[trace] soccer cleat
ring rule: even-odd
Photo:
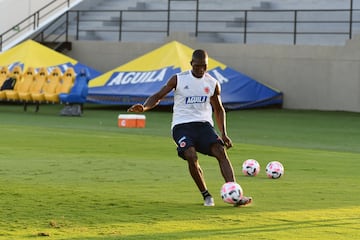
[[[248,205],[252,203],[252,197],[249,197],[243,196],[239,201],[234,204],[234,207],[237,207],[244,206]]]
[[[207,196],[204,200],[204,206],[215,206],[215,205],[213,197],[209,196]]]

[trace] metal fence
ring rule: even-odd
[[[21,40],[23,36],[30,32],[30,33],[39,29],[50,20],[51,20],[53,15],[55,15],[61,9],[67,9],[73,4],[71,3],[75,2],[79,0],[53,0],[34,13],[25,18],[21,21],[6,31],[0,34],[0,53],[3,49],[3,46],[7,44],[12,42],[16,42],[20,39]]]
[[[64,42],[70,39],[81,40],[124,41],[150,41],[155,42],[167,36],[172,32],[187,32],[198,38],[200,41],[249,44],[253,43],[308,44],[341,44],[355,35],[360,33],[360,9],[356,9],[298,10],[226,10],[170,9],[164,10],[88,10],[68,11],[43,29],[33,38],[40,42]],[[35,26],[41,19],[41,11],[23,21]],[[0,51],[3,42],[7,41],[15,36],[6,37],[12,29],[0,35]]]

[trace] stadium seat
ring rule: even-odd
[[[10,91],[16,90],[20,84],[20,82],[22,79],[22,68],[19,66],[15,66],[11,72],[10,71],[9,77],[14,78],[15,78],[15,84],[13,88],[14,89],[9,89],[1,91],[0,92],[0,99],[5,100],[6,100],[6,93]]]
[[[0,75],[0,86],[2,86],[5,81],[9,76],[9,71],[7,66],[3,66],[2,68],[1,66]],[[4,100],[6,99],[6,95],[4,91],[0,91],[0,100]]]
[[[19,65],[15,66],[11,72],[11,75],[15,77],[21,77],[22,73],[22,69],[21,66],[17,66]]]
[[[7,90],[6,93],[6,99],[9,101],[18,101],[19,99],[19,93],[25,93],[29,91],[30,87],[34,81],[35,71],[33,67],[28,67],[27,71],[24,73],[22,78],[19,82],[16,89],[12,90]]]
[[[72,81],[74,81],[76,76],[76,73],[73,67],[68,67],[64,73],[63,75],[67,77],[71,77],[72,79]]]
[[[83,112],[83,105],[86,101],[86,99],[88,92],[88,81],[90,80],[90,76],[89,72],[85,69],[82,69],[79,75],[76,76],[74,84],[69,93],[65,93],[59,94],[60,103],[61,102],[65,104],[65,108],[61,111],[61,115],[70,115],[75,116],[73,115],[80,116]]]
[[[26,112],[27,104],[28,103],[32,101],[31,94],[33,93],[37,93],[41,91],[42,87],[48,76],[47,69],[43,67],[44,68],[40,68],[37,74],[35,75],[34,80],[30,87],[29,91],[27,92],[22,93],[18,92],[19,98],[19,100],[24,102],[24,109]]]
[[[62,76],[62,73],[60,69],[61,68],[55,67],[47,77],[40,91],[31,93],[31,96],[32,102],[36,104],[36,110],[34,111],[38,112],[40,103],[46,102],[45,101],[45,94],[48,93],[48,94],[55,93],[56,88],[59,83]]]
[[[60,69],[61,68],[55,67],[47,77],[46,80],[42,86],[43,87],[39,90],[41,91],[31,93],[31,98],[33,102],[38,103],[45,102],[45,93],[52,94],[50,93],[55,93],[55,90],[57,86],[59,83],[61,76],[62,78],[62,73]]]
[[[60,103],[59,94],[64,93],[69,93],[74,83],[75,77],[75,73],[74,69],[70,67],[65,71],[58,84],[56,87],[55,92],[51,93],[45,93],[44,95],[46,102],[55,103]]]
[[[0,73],[0,86],[2,85],[5,80],[9,77],[9,71],[7,66],[3,66],[2,68],[1,66]]]

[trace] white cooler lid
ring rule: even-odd
[[[118,119],[146,119],[146,116],[141,114],[119,114],[118,117]]]

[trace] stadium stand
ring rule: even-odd
[[[187,32],[191,36],[195,36],[199,42],[224,43],[273,44],[343,45],[354,34],[360,34],[360,0],[305,0],[301,1],[295,0],[226,0],[133,0],[71,0],[66,8],[51,9],[51,13],[59,15],[66,13],[52,22],[44,20],[39,12],[39,23],[33,25],[46,25],[48,32],[28,27],[26,36],[31,36],[38,41],[60,51],[71,50],[71,39],[82,40],[136,42],[162,42],[165,37],[174,32]],[[7,49],[16,42],[10,39],[14,36],[6,37],[14,31],[11,29],[0,35],[0,51]],[[25,28],[22,24],[15,22],[11,25],[20,27],[22,35]],[[53,3],[64,4],[63,0],[53,1]],[[58,41],[59,37],[57,34],[61,35],[65,40]],[[298,23],[294,28],[294,17]],[[298,36],[294,41],[294,30]],[[34,18],[29,16],[29,21]],[[49,36],[45,41],[44,36]],[[57,20],[62,18],[64,22]],[[350,8],[354,10],[350,13]],[[354,24],[349,24],[350,20]]]
[[[245,0],[241,1],[233,0],[222,1],[218,0],[169,0],[129,1],[99,0],[97,1],[84,1],[75,7],[75,10],[83,11],[78,22],[74,22],[70,26],[73,35],[77,35],[80,40],[117,41],[120,36],[122,42],[161,42],[168,32],[187,32],[191,35],[195,35],[198,41],[202,42],[225,43],[243,43],[245,38],[243,32],[247,30],[246,43],[293,44],[294,18],[295,10],[302,10],[296,14],[298,23],[297,29],[299,36],[297,40],[298,44],[342,45],[348,39],[346,33],[350,25],[345,22],[349,20],[350,1],[336,0],[320,0],[316,1],[310,0],[299,1],[295,0],[270,0],[266,1],[256,0]],[[360,12],[354,11],[352,15],[353,21],[359,20]],[[360,33],[360,26],[354,22],[352,32]],[[358,1],[353,1],[353,9],[360,7]],[[79,32],[75,26],[83,26]],[[324,11],[318,13],[316,9]],[[250,11],[245,14],[245,10]],[[196,13],[197,8],[200,12]]]

